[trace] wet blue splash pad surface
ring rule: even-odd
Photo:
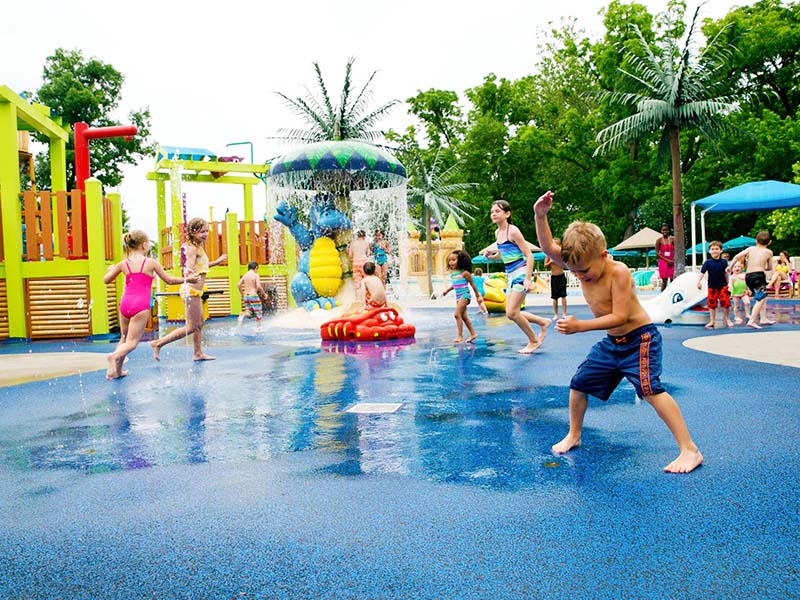
[[[99,372],[0,389],[0,598],[544,598],[568,595],[596,598],[796,597],[798,590],[798,447],[798,370],[698,352],[680,345],[688,337],[720,334],[695,327],[663,327],[665,383],[678,402],[707,463],[689,476],[665,475],[660,469],[677,454],[672,437],[649,405],[637,401],[632,387],[624,382],[607,403],[591,399],[581,448],[557,458],[548,449],[566,433],[568,379],[599,333],[560,336],[551,331],[541,352],[529,357],[516,354],[524,338],[505,318],[474,319],[481,339],[474,347],[451,345],[455,327],[449,310],[409,310],[404,317],[418,326],[417,340],[410,344],[321,346],[316,331],[278,330],[268,323],[261,335],[246,326],[236,334],[231,320],[211,322],[207,328],[208,351],[219,360],[193,365],[189,346],[168,345],[157,364],[144,343],[130,357],[128,378],[108,383]],[[110,351],[110,344],[61,342],[23,346],[32,351]],[[344,411],[357,402],[402,402],[398,413],[357,416]],[[20,352],[19,346],[1,346],[1,353]]]

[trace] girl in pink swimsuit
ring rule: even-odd
[[[152,283],[156,274],[168,284],[177,284],[197,280],[197,275],[186,278],[181,278],[170,276],[157,261],[147,257],[150,244],[147,234],[140,230],[127,232],[123,239],[127,254],[126,259],[110,267],[103,280],[107,284],[112,283],[119,274],[125,273],[125,288],[119,305],[121,337],[116,349],[108,355],[107,380],[127,376],[127,371],[120,370],[125,358],[138,344],[147,322],[150,312]]]

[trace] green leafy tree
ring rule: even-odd
[[[309,124],[308,128],[280,129],[282,139],[295,142],[309,143],[323,141],[357,140],[371,142],[380,141],[385,135],[383,131],[374,129],[375,125],[399,100],[392,100],[374,110],[369,110],[369,103],[373,95],[370,86],[378,71],[374,71],[359,92],[355,94],[352,79],[352,68],[355,58],[350,58],[347,63],[339,103],[335,104],[329,93],[318,62],[313,63],[319,90],[319,97],[315,97],[307,87],[305,97],[292,98],[280,92],[276,92],[286,103],[289,108]]]
[[[597,138],[599,145],[594,154],[601,154],[629,144],[633,139],[641,139],[654,132],[660,132],[659,156],[670,155],[672,169],[672,190],[673,222],[676,247],[676,274],[682,273],[685,267],[685,240],[683,206],[681,159],[681,131],[688,129],[696,130],[711,140],[717,139],[722,131],[731,129],[724,116],[740,109],[735,97],[716,93],[725,83],[725,77],[729,70],[728,61],[734,49],[718,36],[710,40],[704,51],[695,59],[693,49],[694,39],[698,26],[699,7],[695,12],[682,49],[677,38],[668,35],[658,44],[648,42],[638,28],[634,26],[639,48],[624,47],[623,54],[626,61],[621,71],[640,86],[640,92],[602,91],[600,97],[611,102],[635,107],[635,112],[599,132]]]
[[[417,149],[415,153],[407,155],[406,164],[411,184],[407,190],[408,201],[421,205],[426,238],[426,258],[428,285],[432,297],[435,297],[432,285],[433,260],[431,228],[431,216],[435,217],[439,223],[444,223],[448,216],[452,216],[462,227],[466,220],[471,219],[471,206],[458,194],[476,185],[472,183],[460,183],[455,181],[463,162],[457,161],[445,168],[445,150],[439,149],[435,152],[431,166],[427,165],[421,152]]]
[[[409,112],[417,117],[424,124],[429,144],[433,147],[447,146],[451,148],[455,147],[463,135],[465,126],[461,109],[458,103],[458,95],[452,91],[430,89],[406,100],[409,106]]]
[[[112,117],[112,113],[117,109],[125,77],[112,66],[95,58],[86,59],[79,50],[57,49],[46,61],[43,71],[43,84],[35,94],[35,100],[48,106],[69,125],[78,122],[85,122],[91,127],[115,126],[122,124]],[[136,164],[142,157],[154,154],[154,146],[149,142],[151,124],[149,109],[129,112],[129,122],[138,127],[138,134],[130,140],[119,138],[96,139],[91,142],[91,173],[107,186],[118,186],[123,179],[122,166]],[[36,176],[39,187],[50,188],[49,163],[44,155],[36,158]],[[74,164],[74,138],[71,138],[67,150],[67,178],[69,187],[74,187],[75,181]]]
[[[782,118],[796,116],[800,102],[800,87],[797,83],[800,79],[800,3],[795,2],[784,7],[782,0],[761,0],[750,5],[736,8],[728,13],[723,19],[706,23],[703,28],[704,34],[710,38],[720,34],[731,43],[735,43],[738,51],[728,62],[730,73],[728,80],[733,88],[741,95],[776,113]]]

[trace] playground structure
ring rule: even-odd
[[[205,149],[161,146],[158,150],[154,169],[147,174],[147,179],[155,182],[156,188],[159,259],[164,268],[180,277],[180,250],[184,225],[182,182],[213,184],[242,185],[244,220],[238,221],[236,212],[229,212],[222,221],[210,221],[205,250],[211,262],[223,254],[227,254],[227,263],[211,268],[206,280],[207,290],[212,293],[207,300],[208,316],[213,317],[237,315],[241,312],[241,296],[236,284],[247,269],[248,262],[255,261],[261,265],[260,275],[263,283],[276,289],[278,308],[285,308],[292,304],[287,284],[290,275],[297,267],[295,242],[292,238],[283,234],[282,228],[261,220],[255,220],[253,214],[253,189],[263,183],[262,179],[268,171],[269,165],[244,163],[237,157],[220,157]],[[177,286],[170,287],[159,281],[159,293],[176,301],[160,303],[159,316],[172,320],[183,320],[182,305],[177,299]],[[169,183],[169,213],[167,202],[167,187]]]
[[[67,190],[66,147],[71,131],[44,105],[30,103],[6,86],[0,86],[0,340],[85,337],[102,337],[118,326],[118,301],[124,284],[120,279],[106,286],[102,278],[109,265],[122,260],[122,208],[119,194],[110,193],[104,198],[101,182],[94,178],[79,178],[85,189]],[[212,268],[208,282],[209,291],[221,291],[209,300],[211,317],[240,313],[241,299],[236,284],[250,259],[260,262],[266,284],[276,287],[279,308],[287,306],[286,280],[296,266],[294,243],[290,238],[284,242],[280,226],[272,237],[265,222],[253,220],[252,187],[260,185],[269,165],[241,164],[204,152],[203,156],[165,153],[158,156],[155,169],[147,177],[156,182],[160,257],[165,268],[180,273],[179,242],[182,231],[180,180],[243,185],[245,221],[239,222],[232,212],[223,221],[213,222],[206,249],[212,259],[226,252],[229,264]],[[48,139],[52,191],[21,190],[20,158],[26,170],[30,170],[30,155],[25,144],[25,132],[37,132]],[[84,128],[84,139],[134,134],[126,125],[122,128]],[[171,179],[171,223],[167,222],[166,182]],[[88,149],[81,173],[88,176]],[[161,304],[161,315],[166,316],[166,303]]]
[[[425,241],[420,241],[420,232],[410,227],[406,236],[399,241],[399,253],[402,259],[406,261],[406,277],[415,278],[422,294],[428,296],[437,291],[428,289],[427,264],[427,246]],[[431,275],[439,281],[446,279],[449,273],[447,259],[452,252],[464,249],[463,237],[464,231],[457,226],[454,218],[450,215],[443,229],[439,232],[438,239],[431,239],[433,269]]]

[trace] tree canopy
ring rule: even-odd
[[[119,105],[124,77],[118,70],[96,58],[85,59],[80,50],[57,49],[46,61],[42,74],[43,83],[34,96],[37,101],[48,106],[69,125],[79,122],[85,122],[91,127],[113,126],[122,124],[112,116]],[[135,164],[146,155],[152,155],[154,151],[149,139],[151,125],[149,108],[129,112],[128,122],[138,127],[138,134],[130,140],[111,138],[92,140],[91,173],[108,186],[118,186],[122,180],[122,165]],[[44,156],[37,157],[36,176],[39,187],[47,188],[50,184],[50,171]],[[67,150],[67,172],[68,186],[73,187],[75,183],[74,162],[74,138],[71,137]]]

